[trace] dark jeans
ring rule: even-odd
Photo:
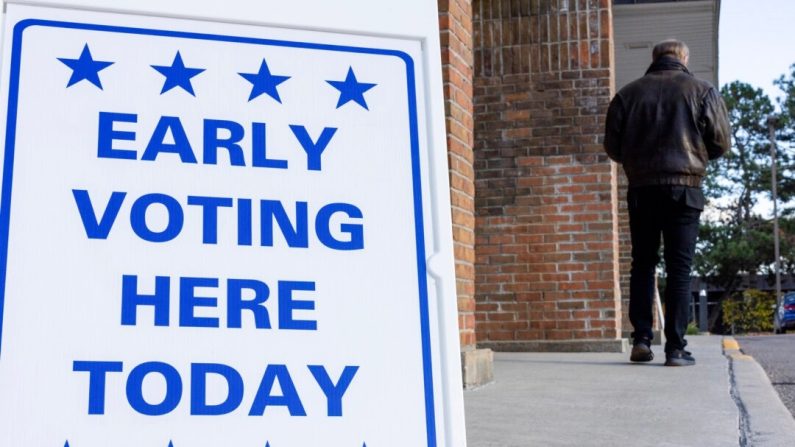
[[[654,287],[655,270],[659,262],[659,248],[662,236],[666,273],[666,285],[664,294],[665,318],[666,353],[685,347],[686,343],[684,337],[689,315],[691,269],[698,232],[700,215],[704,205],[704,196],[699,188],[679,186],[649,186],[629,189],[627,198],[629,211],[632,248],[632,263],[630,285],[630,320],[634,328],[633,338],[652,338]]]

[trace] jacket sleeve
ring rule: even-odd
[[[702,114],[701,119],[702,135],[708,154],[710,160],[716,159],[723,155],[731,146],[731,132],[728,114],[725,104],[722,98],[715,88],[711,87],[705,95],[702,104]]]
[[[605,127],[605,134],[603,144],[607,154],[614,162],[622,163],[623,157],[621,145],[621,130],[623,126],[624,114],[622,101],[617,94],[611,101],[608,108]]]

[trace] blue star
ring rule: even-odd
[[[265,59],[263,59],[260,67],[258,73],[240,73],[238,74],[252,84],[252,89],[249,98],[249,102],[264,93],[280,103],[282,102],[276,87],[290,78],[289,76],[279,76],[271,74]]]
[[[378,84],[362,83],[358,82],[354,73],[350,66],[345,81],[325,81],[341,92],[337,105],[337,109],[350,101],[354,101],[365,109],[369,110],[363,94]]]
[[[99,61],[93,60],[91,53],[86,43],[78,59],[57,58],[72,70],[72,74],[67,85],[67,88],[83,80],[87,80],[98,88],[103,89],[99,77],[98,72],[113,64],[113,62]]]
[[[191,82],[191,78],[205,71],[205,69],[195,68],[186,68],[183,62],[180,52],[178,50],[171,66],[158,66],[152,65],[153,68],[166,77],[161,93],[162,94],[176,87],[180,87],[195,97],[195,94]]]

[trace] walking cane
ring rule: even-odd
[[[657,276],[655,273],[654,295],[655,303],[657,308],[658,314],[658,320],[660,327],[661,332],[664,331],[665,323],[664,313],[663,310],[657,282]]]

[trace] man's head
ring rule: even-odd
[[[655,45],[652,55],[653,62],[657,62],[663,57],[671,57],[676,59],[685,65],[688,65],[689,55],[689,49],[685,43],[681,41],[673,39],[669,39],[660,42]]]

